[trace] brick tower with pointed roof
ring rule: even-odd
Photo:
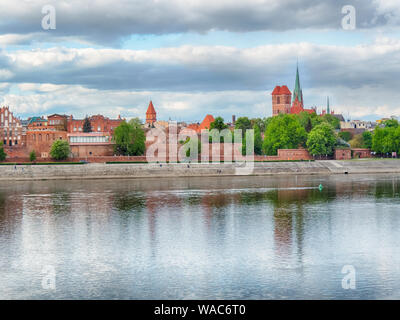
[[[272,106],[273,116],[276,116],[280,114],[286,114],[290,113],[291,103],[291,98],[292,94],[286,85],[282,85],[284,86],[276,86],[272,93]]]
[[[156,112],[154,107],[152,101],[150,101],[146,114],[146,124],[152,125],[153,123],[157,121],[156,118]]]

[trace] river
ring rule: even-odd
[[[2,182],[0,188],[0,298],[6,299],[360,299],[400,298],[400,175],[339,175],[325,176],[311,176],[225,177],[104,180],[12,181]]]

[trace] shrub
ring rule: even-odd
[[[58,140],[54,142],[51,148],[50,153],[51,157],[56,160],[62,160],[67,159],[70,153],[70,147],[68,142],[64,140]]]

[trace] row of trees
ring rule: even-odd
[[[307,148],[312,155],[332,155],[334,147],[341,144],[336,135],[334,129],[340,128],[340,123],[338,119],[329,114],[321,116],[304,112],[298,115],[284,114],[275,117],[250,119],[246,117],[242,117],[238,118],[235,124],[235,129],[242,129],[242,134],[243,144],[242,153],[245,154],[246,146],[246,141],[245,132],[249,129],[254,129],[254,153],[257,155],[276,155],[279,149],[294,149],[300,146]],[[221,117],[217,117],[210,127],[210,129],[217,129],[220,131],[227,127]],[[264,132],[264,140],[262,140],[261,132]]]

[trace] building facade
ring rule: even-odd
[[[0,108],[0,140],[4,147],[24,147],[26,144],[26,128],[23,127],[20,119],[15,117],[11,111],[10,111],[8,106],[3,106],[5,107]]]

